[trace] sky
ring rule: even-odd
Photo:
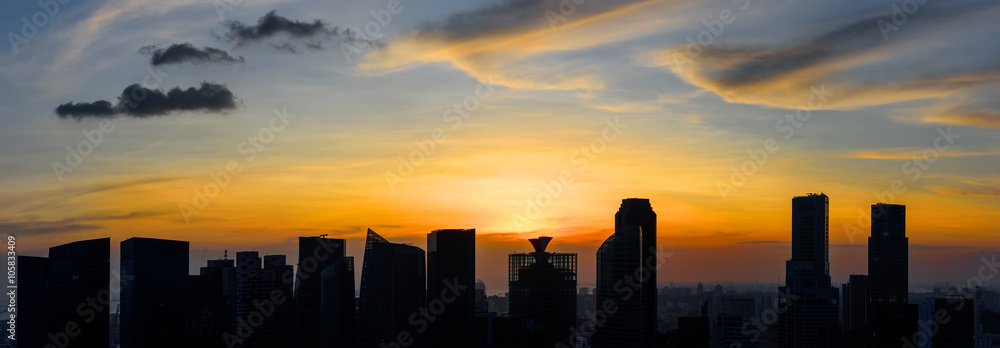
[[[907,205],[911,282],[966,281],[999,248],[997,210],[1000,205],[1000,67],[997,63],[1000,5],[992,1],[890,1],[838,2],[783,0],[640,0],[300,1],[216,0],[212,1],[54,0],[0,4],[0,106],[0,229],[16,237],[21,254],[44,256],[51,245],[111,236],[115,259],[122,239],[144,237],[191,241],[192,274],[208,260],[245,250],[295,256],[297,236],[321,235],[347,239],[348,253],[360,260],[368,227],[391,241],[425,247],[427,232],[445,228],[477,229],[477,273],[492,294],[506,291],[506,254],[530,251],[529,237],[553,236],[550,251],[579,253],[580,286],[593,286],[596,248],[613,232],[614,215],[623,198],[648,198],[657,214],[660,248],[670,255],[659,270],[660,282],[781,281],[789,254],[791,197],[821,191],[830,197],[830,262],[835,283],[867,271],[868,206],[879,201]]]

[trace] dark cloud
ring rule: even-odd
[[[245,45],[264,41],[273,38],[283,38],[293,40],[307,40],[304,44],[308,49],[319,50],[325,49],[321,42],[337,40],[352,43],[361,41],[372,45],[376,47],[381,46],[380,42],[360,38],[353,32],[349,30],[342,30],[319,19],[309,22],[294,20],[278,15],[272,10],[259,19],[255,25],[249,25],[236,21],[229,21],[225,23],[227,32],[222,35],[223,39],[233,43],[238,47]],[[270,44],[277,50],[293,53],[297,52],[296,46],[289,42]]]
[[[119,115],[135,117],[143,117],[165,115],[175,112],[198,111],[213,113],[219,113],[236,109],[238,101],[233,93],[224,85],[207,82],[203,82],[198,88],[192,87],[185,90],[176,87],[166,92],[144,88],[137,84],[126,87],[118,98],[118,102],[113,107],[111,102],[103,100],[90,103],[76,103],[70,102],[58,106],[55,111],[62,118],[70,117],[78,119],[93,117],[111,117]]]
[[[141,49],[140,53],[151,55],[150,63],[154,66],[171,64],[192,63],[243,63],[244,59],[242,56],[236,57],[231,56],[228,52],[220,49],[209,47],[198,48],[190,43],[185,42],[181,44],[174,44],[164,48],[153,46],[146,46]]]

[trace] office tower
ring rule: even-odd
[[[321,272],[325,269],[345,256],[346,243],[344,239],[327,239],[324,235],[315,237],[299,237],[299,250],[294,289],[296,340],[296,347],[303,348],[317,348],[321,346],[322,305],[321,292]]]
[[[868,251],[870,286],[870,300],[874,305],[885,304],[906,304],[908,300],[908,239],[905,234],[905,205],[879,203],[871,206],[871,236],[868,240],[869,244]]]
[[[716,323],[717,331],[716,336],[721,345],[716,345],[719,347],[732,348],[749,348],[753,347],[758,343],[753,339],[762,333],[755,333],[756,329],[751,323],[752,319],[757,315],[755,299],[748,297],[728,296],[724,296],[721,302],[721,307],[716,317]]]
[[[293,266],[287,264],[286,255],[267,255],[263,257],[262,281],[262,294],[268,304],[258,306],[257,310],[266,316],[272,310],[268,305],[273,305],[273,311],[268,319],[271,325],[266,325],[264,329],[273,331],[264,333],[273,337],[271,341],[280,346],[291,346],[294,341],[294,313],[293,290]]]
[[[121,242],[121,276],[129,281],[121,283],[121,299],[120,336],[122,348],[178,347],[183,345],[182,339],[185,334],[185,322],[190,294],[188,274],[189,258],[189,242],[181,241],[145,238],[131,238]]]
[[[828,251],[829,200],[826,194],[812,194],[792,198],[792,259],[786,262],[786,285],[779,290],[787,295],[784,301],[789,301],[787,311],[779,314],[777,323],[779,348],[815,347],[839,347],[840,329],[837,301],[839,297],[838,289],[831,287]]]
[[[419,309],[424,306],[427,296],[425,289],[425,252],[418,247],[390,242],[368,228],[362,272],[359,305],[359,321],[361,348],[380,348],[383,344],[390,345],[398,340],[399,334],[405,332],[415,340],[408,346],[418,348],[423,347],[422,335],[417,335],[416,328],[408,322],[412,314],[419,313]]]
[[[867,294],[869,286],[869,276],[853,274],[849,276],[849,282],[842,285],[841,300],[843,319],[843,325],[845,330],[849,331],[861,329],[867,325],[868,319],[868,311]]]
[[[353,257],[338,257],[320,273],[321,281],[321,346],[325,348],[357,348],[357,330],[355,310],[355,273]]]
[[[910,344],[903,347],[938,348],[974,347],[975,339],[975,322],[976,312],[975,299],[956,297],[950,298],[927,298],[918,305],[919,311],[919,332],[901,342]]]
[[[76,242],[49,248],[49,268],[45,295],[48,308],[45,313],[49,323],[46,344],[52,344],[61,348],[85,348],[109,346],[109,335],[110,313],[115,308],[110,308],[111,287],[110,266],[110,237]],[[77,330],[67,330],[71,327]],[[78,333],[71,338],[72,333]],[[127,282],[128,278],[120,281]]]
[[[234,335],[226,335],[227,344],[237,341],[239,347],[270,347],[290,345],[293,317],[292,292],[290,280],[292,276],[292,267],[286,264],[285,255],[268,255],[262,259],[256,251],[237,252],[234,305],[236,319]]]
[[[509,255],[509,286],[510,316],[532,320],[535,333],[529,347],[555,347],[559,342],[569,347],[575,346],[577,342],[570,342],[569,338],[576,323],[577,254],[573,253],[556,253],[546,252],[546,248],[552,237],[542,237],[529,240],[535,252]]]
[[[189,340],[187,346],[194,348],[208,348],[226,346],[226,338],[236,341],[235,317],[236,268],[233,260],[226,255],[224,259],[214,260],[208,260],[206,266],[200,268],[199,275],[192,277],[192,297],[190,301],[192,309],[189,315],[186,334]]]
[[[898,343],[898,338],[912,336],[917,329],[916,324],[917,308],[908,304],[908,239],[905,233],[905,205],[879,203],[871,206],[871,235],[868,239],[868,265],[869,269],[868,308],[869,323],[871,323],[875,345],[881,346]]]
[[[434,319],[427,327],[427,347],[442,348],[466,348],[474,346],[476,341],[474,284],[475,280],[475,229],[444,229],[433,231],[427,235],[427,305]],[[425,319],[430,322],[431,317]]]
[[[46,305],[45,293],[46,289],[46,280],[48,276],[48,259],[43,257],[17,256],[17,262],[18,272],[16,276],[17,294],[17,300],[15,312],[17,317],[16,340],[10,343],[16,343],[15,347],[42,347],[49,342],[46,336],[48,332],[47,322],[48,314],[43,310]]]
[[[654,347],[657,323],[657,306],[656,271],[658,267],[656,236],[656,216],[647,199],[623,199],[620,209],[615,216],[615,233],[604,241],[597,253],[597,307],[600,308],[609,301],[618,305],[619,309],[613,313],[609,313],[607,322],[598,328],[593,340],[594,346],[600,348],[625,347]],[[630,284],[623,289],[615,289],[616,284]]]

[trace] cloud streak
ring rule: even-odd
[[[191,112],[222,113],[236,109],[239,102],[237,98],[225,85],[207,82],[203,82],[198,88],[193,87],[183,90],[178,87],[172,89],[165,93],[160,90],[149,89],[136,84],[131,85],[125,88],[120,95],[116,104],[103,100],[87,103],[79,103],[69,102],[58,106],[54,111],[59,117],[79,119],[88,118],[105,118],[119,116],[126,116],[139,118],[153,116],[167,115],[176,112]]]
[[[140,49],[140,53],[150,55],[150,64],[154,66],[159,66],[172,64],[193,63],[223,63],[227,64],[236,63],[244,63],[244,59],[242,56],[234,57],[224,50],[210,47],[197,48],[190,43],[185,42],[180,44],[174,44],[164,48],[153,46],[147,46]]]
[[[981,1],[969,3],[926,3],[907,23],[906,32],[895,33],[892,40],[888,42],[877,24],[884,16],[871,16],[838,27],[794,44],[759,45],[750,47],[732,47],[719,43],[705,47],[692,44],[678,45],[670,49],[651,52],[645,60],[655,66],[667,67],[688,83],[716,94],[731,103],[750,104],[789,109],[799,109],[814,86],[826,85],[835,95],[816,109],[848,110],[920,100],[930,100],[948,105],[964,98],[981,94],[1000,86],[1000,65],[985,59],[951,67],[936,60],[931,66],[921,61],[924,57],[950,53],[937,51],[938,47],[925,44],[934,39],[953,40],[955,36],[982,34],[984,28],[963,32],[955,30],[955,25],[969,21],[969,17],[996,10],[998,5],[994,2]],[[1000,127],[1000,114],[995,107],[977,107],[961,105],[931,113],[909,117],[921,123],[947,123],[991,127]]]

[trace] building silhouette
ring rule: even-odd
[[[226,338],[232,339],[236,336],[235,325],[235,310],[236,268],[233,260],[226,255],[224,259],[214,260],[208,260],[206,266],[200,268],[199,275],[191,277],[192,294],[190,300],[191,309],[186,322],[186,335],[189,339],[188,345],[195,348],[206,348],[226,346]]]
[[[357,347],[357,336],[355,292],[355,266],[353,257],[338,257],[320,273],[321,281],[321,319],[320,323],[321,333],[321,346],[325,348],[352,348]]]
[[[121,276],[130,281],[121,283],[121,298],[120,339],[122,348],[135,348],[178,347],[184,344],[186,310],[190,300],[188,271],[189,261],[189,242],[181,241],[145,238],[131,238],[121,242]]]
[[[368,228],[361,282],[359,304],[359,338],[362,348],[380,348],[384,344],[388,346],[397,341],[400,333],[405,333],[415,341],[407,346],[416,348],[423,347],[423,335],[418,334],[410,323],[411,316],[418,312],[420,308],[425,306],[427,296],[425,288],[425,252],[418,247],[390,242]]]
[[[321,272],[345,256],[346,241],[342,239],[329,239],[324,236],[299,237],[299,249],[294,288],[295,318],[295,331],[296,347],[303,348],[316,348],[321,347],[322,326]]]
[[[262,259],[256,251],[237,252],[236,265],[236,275],[234,305],[236,320],[234,333],[238,347],[269,347],[289,345],[291,338],[294,306],[291,301],[292,285],[288,280],[292,275],[292,267],[286,264],[285,255],[268,255]]]
[[[577,342],[569,342],[569,336],[576,324],[577,253],[556,253],[546,252],[546,248],[552,237],[541,237],[529,240],[535,251],[530,253],[509,254],[509,316],[532,320],[534,333],[532,342],[526,347],[554,347],[560,342],[568,347],[575,346]]]
[[[879,203],[871,206],[871,235],[868,239],[868,265],[871,284],[869,300],[873,305],[888,304],[908,304],[908,240],[906,236],[905,211],[905,205]]]
[[[427,305],[432,314],[426,317],[427,346],[437,348],[464,348],[473,347],[476,341],[475,318],[475,300],[474,291],[476,260],[475,229],[443,229],[433,231],[427,235]]]
[[[975,329],[976,313],[975,299],[954,296],[950,298],[927,298],[918,304],[919,318],[919,331],[917,335],[908,339],[913,345],[922,348],[947,348],[974,347],[975,341]],[[927,344],[921,344],[922,340]]]
[[[48,277],[48,259],[44,257],[17,256],[17,262],[18,272],[16,276],[17,294],[17,300],[15,312],[17,317],[17,331],[16,341],[10,341],[16,347],[42,347],[48,343],[48,326],[47,321],[49,316],[46,311],[39,309],[44,309],[46,305],[46,281]]]
[[[873,346],[898,345],[900,337],[911,337],[917,330],[917,322],[918,310],[917,305],[908,305],[908,239],[906,235],[906,214],[904,205],[878,203],[871,206],[871,235],[868,239],[868,266],[869,270],[868,305],[869,324],[873,332]]]
[[[752,297],[734,296],[724,295],[721,301],[721,307],[716,317],[715,321],[717,329],[715,336],[719,343],[718,347],[733,348],[752,348],[757,344],[754,340],[756,328],[751,325],[746,325],[757,315],[756,302]]]
[[[804,196],[794,197],[792,201],[792,259],[786,261],[786,285],[779,290],[789,295],[782,301],[789,301],[787,310],[779,314],[777,323],[778,335],[778,344],[779,348],[818,347],[838,347],[841,330],[839,323],[838,289],[832,287],[829,272],[829,198],[824,194],[812,194]]]
[[[869,276],[865,275],[851,274],[848,283],[842,284],[841,291],[841,304],[843,329],[847,332],[861,330],[867,326],[868,320],[868,298]]]
[[[618,306],[618,310],[609,314],[606,323],[598,328],[593,340],[593,346],[600,348],[627,347],[656,347],[657,307],[656,271],[657,269],[656,218],[648,199],[629,198],[623,200],[620,208],[615,216],[615,233],[604,241],[597,253],[597,303],[598,309],[610,301]],[[616,285],[631,278],[625,290],[615,289]]]
[[[46,314],[49,323],[47,333],[52,334],[47,342],[62,348],[105,347],[109,345],[109,336],[110,312],[115,309],[110,308],[110,238],[103,238],[75,242],[49,248],[49,267],[45,293],[47,307]],[[68,326],[79,329],[78,334],[71,337],[67,331]],[[129,279],[122,278],[123,283]]]

